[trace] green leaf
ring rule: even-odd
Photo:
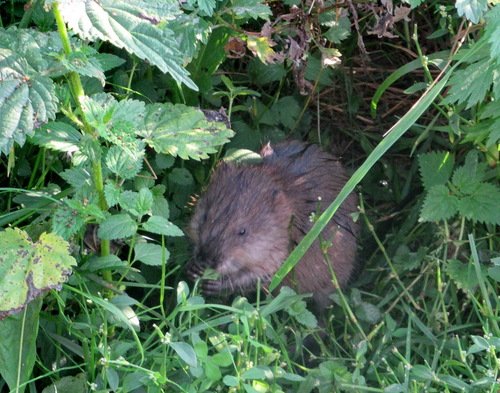
[[[328,40],[336,44],[340,44],[344,40],[350,36],[351,28],[351,22],[347,16],[341,16],[338,20],[335,14],[335,19],[325,24],[331,28],[328,31],[324,33],[324,37]],[[336,14],[336,11],[333,12]]]
[[[500,41],[498,38],[500,35],[500,5],[496,4],[486,13],[485,17],[487,22],[485,28],[485,35],[488,39],[491,46],[491,57],[495,59],[497,63],[500,62]],[[498,99],[499,97],[495,97]]]
[[[268,5],[264,4],[262,0],[232,0],[232,6],[227,8],[236,18],[243,19],[260,19],[268,20],[272,13]]]
[[[443,185],[436,185],[431,187],[426,196],[424,201],[420,215],[420,221],[426,221],[433,222],[442,220],[446,220],[452,217],[457,213],[459,201],[456,196],[452,195],[447,187]]]
[[[109,207],[113,207],[119,203],[121,194],[121,190],[120,186],[109,180],[108,181],[104,187],[104,192],[106,201]]]
[[[431,152],[418,156],[420,173],[424,187],[427,191],[436,185],[445,185],[450,178],[454,165],[454,155],[447,152]]]
[[[15,142],[22,146],[28,136],[33,135],[33,130],[51,119],[55,118],[58,102],[53,81],[47,76],[50,70],[57,68],[57,63],[54,58],[48,55],[48,51],[58,51],[61,47],[60,40],[56,33],[41,33],[31,29],[18,29],[12,28],[8,30],[0,29],[0,153],[7,153]]]
[[[447,261],[446,266],[446,272],[455,283],[458,288],[470,291],[473,291],[479,284],[478,280],[473,263],[464,263],[458,260],[452,259]],[[482,272],[484,277],[486,277],[486,268],[482,267]]]
[[[222,374],[218,365],[212,362],[211,362],[209,358],[208,360],[205,364],[205,374],[208,379],[212,381],[218,381],[222,378]]]
[[[105,163],[107,168],[112,172],[123,179],[130,179],[136,176],[141,171],[144,157],[144,144],[140,141],[138,141],[127,148],[115,145],[111,147],[106,155]]]
[[[478,23],[481,18],[488,7],[488,3],[487,0],[456,0],[455,6],[457,10],[458,16],[465,16],[469,20],[474,23]]]
[[[197,357],[195,352],[192,346],[184,342],[172,342],[169,344],[177,354],[184,362],[190,366],[195,367],[197,364]]]
[[[72,208],[66,204],[60,204],[52,215],[52,231],[56,234],[60,236],[64,239],[68,240],[80,230],[84,226],[85,222],[85,218],[76,210]]]
[[[86,187],[90,187],[91,183],[91,177],[89,172],[86,168],[80,167],[74,167],[69,169],[64,170],[63,172],[59,174],[67,183],[76,189]]]
[[[164,259],[166,262],[169,258],[170,254],[168,250],[160,245],[148,243],[137,243],[134,248],[134,252],[135,256],[134,259],[142,262],[147,265],[154,266],[161,266],[163,258],[162,257],[164,254]]]
[[[223,379],[223,383],[227,386],[232,387],[237,387],[239,383],[239,379],[237,377],[229,375],[225,375]]]
[[[54,84],[50,78],[37,74],[30,70],[24,59],[14,59],[15,55],[10,55],[8,50],[0,50],[0,120],[0,153],[8,153],[14,142],[21,146],[25,144],[26,136],[33,136],[33,129],[55,117],[57,106],[57,101]]]
[[[102,239],[107,240],[111,240],[125,238],[133,236],[137,231],[137,223],[127,214],[117,214],[109,217],[99,225],[98,236]]]
[[[223,367],[227,367],[233,364],[234,361],[231,353],[228,349],[224,349],[212,356],[212,359],[218,366]]]
[[[183,236],[184,234],[181,229],[166,219],[162,217],[158,216],[151,216],[147,222],[142,224],[143,229],[146,231],[162,235],[169,236]]]
[[[58,122],[49,122],[36,130],[34,135],[31,137],[31,141],[37,145],[56,151],[63,152],[71,154],[79,150],[79,145],[81,138],[80,132],[70,125],[66,123]]]
[[[16,391],[17,377],[19,371],[21,385],[30,380],[37,353],[36,341],[39,327],[39,315],[42,303],[41,297],[30,303],[23,313],[17,314],[0,321],[0,374],[4,379],[11,391]],[[26,385],[19,388],[20,393],[24,392]],[[19,355],[21,355],[21,360],[19,363]]]
[[[103,87],[105,83],[105,79],[104,70],[100,62],[94,57],[91,56],[97,52],[89,47],[84,47],[73,51],[67,56],[63,56],[61,59],[61,64],[69,71],[75,72],[81,75],[98,79]]]
[[[500,225],[500,210],[499,206],[500,202],[500,188],[494,184],[481,182],[477,184],[475,189],[469,195],[463,196],[459,199],[458,206],[459,214],[464,217],[472,220],[484,223]]]
[[[96,129],[101,137],[117,145],[124,146],[128,146],[136,141],[136,129],[143,127],[143,122],[145,110],[145,104],[141,101],[129,99],[118,101],[110,94],[99,93],[91,97],[85,97],[81,100],[82,108],[90,125]]]
[[[143,188],[138,192],[127,190],[120,194],[119,200],[120,206],[125,210],[135,216],[140,218],[140,217],[151,212],[153,201],[153,196],[150,190],[146,188]]]
[[[208,154],[217,152],[217,147],[229,141],[229,138],[233,136],[233,131],[227,128],[223,123],[217,122],[210,122],[206,120],[203,112],[194,108],[179,104],[175,105],[167,103],[161,104],[148,105],[146,109],[145,130],[137,133],[143,137],[146,143],[158,152],[180,157],[183,159],[187,159],[191,158],[196,160],[207,158]]]
[[[61,285],[71,273],[71,267],[76,265],[76,261],[69,253],[69,244],[58,236],[52,233],[43,233],[37,242],[32,242],[27,233],[17,228],[7,228],[0,237],[0,282],[0,319],[19,311],[28,303],[50,289],[60,289]]]
[[[171,1],[162,3],[137,0],[132,0],[125,2],[117,2],[113,0],[102,0],[98,2],[82,0],[62,0],[58,2],[61,13],[68,26],[85,40],[95,41],[100,40],[109,42],[119,48],[123,48],[129,52],[146,61],[157,66],[162,72],[169,73],[177,82],[182,83],[194,90],[198,90],[193,81],[189,78],[188,73],[183,67],[183,57],[180,51],[174,34],[168,26],[168,20],[175,18],[180,12],[178,4]]]
[[[466,109],[470,108],[476,104],[483,101],[492,84],[495,71],[498,68],[496,62],[486,56],[462,69],[456,71],[450,79],[449,85],[451,86],[447,96],[443,101],[444,104],[455,103],[466,103]]]

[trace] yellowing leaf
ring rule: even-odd
[[[274,44],[269,38],[265,37],[260,37],[248,35],[247,38],[247,46],[252,52],[255,55],[264,63],[274,63],[276,54],[275,51],[271,48]]]

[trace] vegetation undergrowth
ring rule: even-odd
[[[285,392],[496,392],[500,390],[500,311],[499,299],[500,263],[498,227],[500,223],[499,153],[500,127],[500,6],[495,2],[462,0],[455,3],[413,0],[401,2],[214,0],[161,1],[11,0],[0,5],[0,391],[25,392]],[[218,161],[253,159],[261,144],[290,138],[312,141],[339,155],[352,175],[338,199],[316,220],[313,228],[285,262],[269,286],[275,289],[320,233],[350,190],[359,193],[360,207],[354,217],[364,225],[359,245],[360,270],[353,283],[332,295],[332,305],[319,319],[308,309],[307,296],[287,289],[224,301],[204,298],[195,283],[187,283],[183,270],[192,250],[183,232],[190,218],[193,195],[201,193]]]

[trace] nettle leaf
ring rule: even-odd
[[[121,190],[120,186],[108,180],[104,187],[104,192],[106,201],[109,207],[113,207],[119,203],[120,196],[121,194]]]
[[[52,216],[52,231],[66,240],[70,239],[73,236],[78,233],[85,223],[85,218],[77,210],[70,207],[66,204],[60,204],[56,209]]]
[[[268,5],[264,4],[261,0],[232,0],[232,6],[227,9],[237,18],[242,19],[260,19],[268,20],[272,13]]]
[[[498,67],[496,62],[487,56],[484,57],[462,69],[456,71],[450,79],[449,84],[451,86],[447,96],[442,102],[446,104],[453,103],[457,103],[461,104],[466,103],[466,109],[470,108],[478,103],[483,101],[493,82],[495,71]]]
[[[456,196],[452,195],[449,190],[445,185],[436,185],[431,187],[426,196],[424,201],[420,215],[420,221],[426,221],[431,222],[449,219],[457,213],[459,201]]]
[[[81,133],[69,124],[60,122],[49,122],[36,130],[35,134],[31,138],[31,142],[37,145],[56,151],[72,154],[80,150],[79,144],[81,139]]]
[[[209,153],[214,153],[217,151],[216,147],[228,142],[230,137],[234,136],[234,132],[226,127],[224,123],[206,121],[204,114],[200,110],[180,104],[175,105],[167,103],[161,104],[147,105],[146,110],[145,127],[144,131],[138,131],[139,135],[143,136],[146,143],[158,152],[180,157],[183,159],[187,159],[191,158],[197,160],[207,158]]]
[[[435,185],[444,185],[450,178],[454,165],[454,155],[447,152],[428,152],[430,153],[423,154],[418,157],[419,161],[419,167],[423,185],[426,190],[428,190]]]
[[[468,263],[464,263],[458,260],[452,259],[447,261],[446,266],[446,271],[450,278],[454,281],[458,288],[471,291],[475,289],[479,284],[477,276],[473,262]],[[483,277],[486,277],[487,273],[485,266],[481,266],[481,270]]]
[[[60,0],[59,7],[64,19],[70,28],[84,39],[94,41],[98,39],[109,42],[118,47],[124,49],[142,59],[157,66],[162,72],[169,73],[177,82],[182,83],[194,90],[198,90],[193,81],[189,78],[188,73],[183,67],[183,57],[180,51],[174,34],[168,26],[168,21],[174,18],[181,13],[178,4],[172,1],[162,5],[157,2],[134,0],[119,2],[112,0],[102,0],[98,2],[91,0]]]
[[[474,190],[470,194],[462,196],[459,200],[458,206],[459,214],[464,217],[479,222],[500,225],[500,188],[494,184],[481,182],[477,184]]]
[[[69,169],[64,170],[63,172],[59,174],[66,182],[76,189],[86,187],[91,187],[91,176],[89,172],[86,168],[80,167],[74,167]]]
[[[105,161],[107,168],[112,172],[123,179],[130,179],[136,176],[141,171],[145,152],[144,149],[144,143],[141,141],[136,141],[135,144],[130,144],[130,148],[127,148],[119,146],[112,146],[107,153]]]
[[[62,284],[71,273],[71,267],[76,265],[76,261],[69,253],[69,244],[58,236],[52,233],[43,233],[37,242],[32,242],[27,233],[17,228],[7,228],[0,237],[0,282],[0,319],[17,312],[24,308],[28,303],[50,289],[60,289]]]
[[[150,190],[146,188],[142,188],[139,192],[129,191],[130,190],[125,191],[120,195],[119,200],[120,206],[125,210],[135,216],[140,217],[151,212],[153,201],[153,195]]]
[[[53,82],[49,77],[38,74],[29,64],[26,59],[21,57],[8,49],[0,49],[0,120],[0,152],[7,154],[15,142],[21,146],[25,143],[26,137],[33,135],[33,130],[49,120],[54,118],[57,110],[57,99]]]
[[[99,225],[98,234],[99,238],[106,240],[110,240],[119,239],[130,237],[134,235],[137,231],[137,223],[127,214],[117,214],[109,217],[105,220]]]
[[[168,250],[160,245],[148,243],[139,243],[135,245],[134,250],[135,257],[134,258],[135,261],[140,261],[147,265],[154,266],[162,266],[163,254],[166,262],[169,258],[170,254]]]
[[[135,142],[136,138],[136,130],[143,127],[143,123],[145,107],[143,102],[136,100],[124,100],[118,101],[109,94],[101,93],[88,97],[84,97],[81,103],[87,119],[90,125],[97,130],[100,136],[109,141],[117,145],[123,146]]]
[[[487,9],[487,0],[456,0],[455,6],[457,10],[458,16],[465,16],[469,20],[474,23],[478,23],[484,13]]]
[[[179,44],[179,48],[183,56],[185,64],[189,63],[197,53],[202,43],[206,45],[211,32],[211,27],[209,23],[195,13],[183,14],[177,17],[173,20],[169,22],[169,27],[174,33]]]
[[[61,57],[61,63],[68,71],[72,71],[85,76],[96,78],[100,81],[101,85],[104,86],[105,80],[104,69],[99,61],[94,57],[92,57],[92,53],[89,51],[90,53],[81,49],[77,49],[72,52],[69,56],[65,56]]]
[[[185,236],[181,229],[163,217],[157,216],[151,216],[148,221],[142,224],[143,229],[146,231],[162,235],[169,236]]]

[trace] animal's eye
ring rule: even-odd
[[[240,229],[238,233],[240,236],[244,236],[246,234],[246,230],[247,229],[244,228]]]

